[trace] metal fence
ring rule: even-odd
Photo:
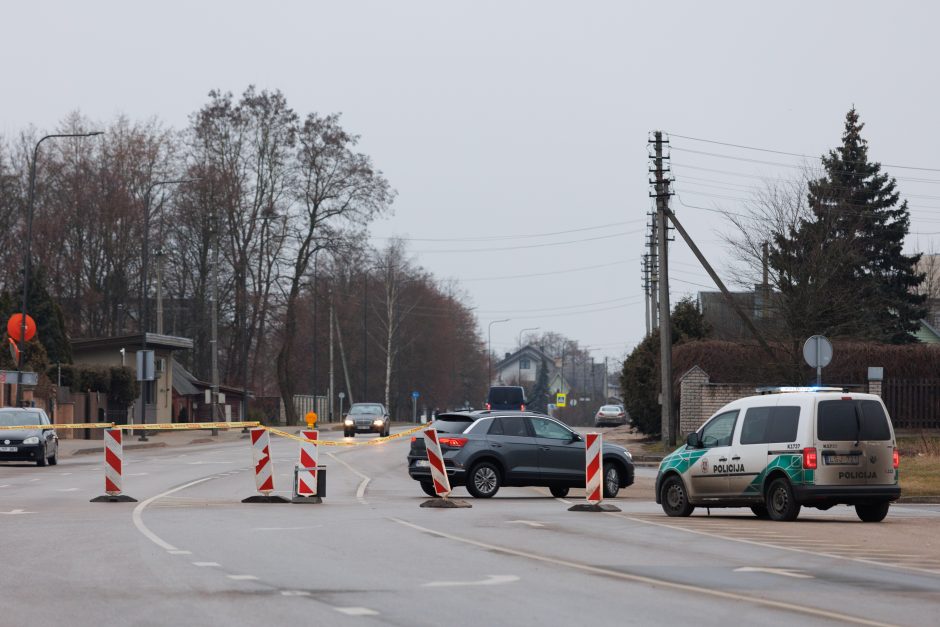
[[[940,429],[940,379],[886,379],[883,384],[882,397],[890,414],[895,427],[903,429]]]

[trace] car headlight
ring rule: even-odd
[[[32,436],[27,438],[23,440],[23,444],[38,444],[39,442],[39,437],[35,436]]]
[[[376,419],[373,424],[376,426],[380,426],[384,424],[384,421],[381,419]]]
[[[354,425],[354,421],[352,419],[348,418],[346,420],[345,418],[344,424],[347,426],[352,426]]]

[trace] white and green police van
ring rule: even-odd
[[[656,499],[668,516],[689,516],[696,507],[750,507],[756,516],[785,522],[796,519],[803,505],[825,510],[839,504],[854,506],[861,521],[878,522],[886,517],[890,503],[900,497],[898,478],[899,459],[893,426],[880,396],[845,392],[838,388],[768,388],[767,393],[739,399],[723,407],[687,439],[687,443],[662,460],[656,480]]]

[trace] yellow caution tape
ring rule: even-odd
[[[29,430],[52,429],[108,429],[112,428],[126,430],[196,430],[259,427],[260,422],[210,422],[206,423],[177,423],[139,424],[89,423],[77,423],[42,425],[9,426],[0,424],[0,430]]]
[[[214,422],[192,423],[171,423],[149,424],[137,424],[115,425],[114,428],[126,430],[197,430],[260,427],[260,422]]]
[[[0,430],[34,430],[57,429],[88,429],[111,428],[115,427],[114,423],[70,423],[68,424],[34,425],[18,426],[0,425]]]
[[[380,445],[392,440],[408,436],[422,429],[426,428],[426,425],[419,425],[419,426],[385,437],[361,441],[342,441],[320,440],[316,441],[318,445],[331,446],[343,446],[347,447]],[[306,438],[299,436],[271,427],[263,427],[268,431],[274,435],[304,443],[310,442]]]

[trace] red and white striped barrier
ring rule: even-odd
[[[314,430],[302,430],[301,434],[308,441],[300,443],[300,453],[297,483],[297,495],[301,497],[306,497],[317,496],[318,436],[318,431]]]
[[[451,494],[451,488],[448,476],[446,472],[436,429],[432,428],[428,428],[423,431],[424,440],[431,471],[432,480],[436,494],[441,497],[445,498]]]
[[[266,429],[260,428],[255,428],[250,430],[250,436],[252,448],[252,455],[255,468],[255,475],[257,491],[267,496],[274,490],[273,473],[273,463],[270,452],[270,436]]]
[[[122,494],[123,460],[123,433],[121,429],[104,429],[105,495],[92,499],[92,502],[104,502],[135,501],[137,500]]]
[[[586,499],[589,504],[597,505],[603,500],[603,488],[602,484],[603,474],[602,451],[602,434],[598,433],[588,433],[586,436]]]

